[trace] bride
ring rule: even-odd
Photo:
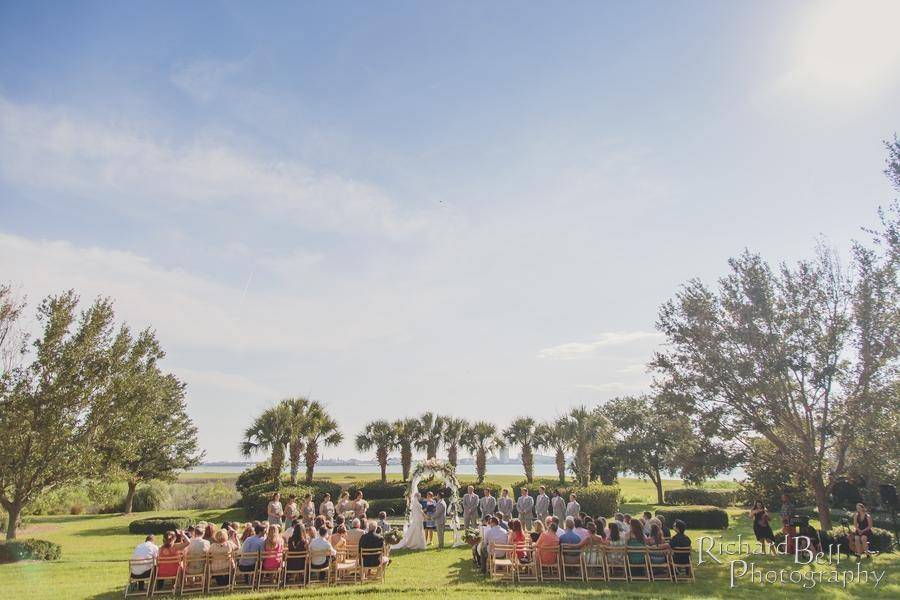
[[[405,549],[422,550],[426,548],[424,525],[425,516],[420,501],[420,495],[416,492],[410,499],[410,515],[408,524],[405,527],[403,537],[399,543],[391,546],[391,550]]]

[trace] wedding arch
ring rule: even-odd
[[[427,477],[439,476],[444,480],[446,487],[451,491],[448,500],[448,517],[452,517],[449,524],[454,533],[453,548],[463,544],[460,532],[459,513],[461,509],[461,502],[459,494],[459,483],[457,479],[455,467],[451,464],[435,459],[430,459],[423,462],[416,464],[411,473],[407,495],[408,500],[406,509],[407,523],[409,519],[409,515],[414,497],[418,490],[418,486],[421,480]]]

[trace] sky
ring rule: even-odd
[[[884,175],[884,141],[900,129],[900,3],[896,2],[706,2],[189,2],[0,2],[0,280],[13,284],[33,305],[46,295],[74,287],[86,302],[99,295],[113,297],[118,317],[134,328],[154,327],[167,353],[163,366],[188,383],[187,404],[209,460],[237,460],[241,432],[254,416],[283,397],[302,395],[326,403],[348,440],[325,457],[361,457],[351,442],[368,420],[416,415],[427,410],[506,425],[519,414],[551,419],[572,407],[648,391],[652,376],[643,366],[664,340],[654,330],[658,308],[692,277],[712,283],[727,272],[727,259],[748,247],[774,262],[809,257],[818,238],[844,252],[894,196]]]

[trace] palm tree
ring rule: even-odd
[[[535,435],[536,423],[534,419],[530,417],[519,417],[513,421],[509,427],[501,434],[512,444],[521,446],[521,459],[527,482],[532,484],[534,467],[533,446],[535,442]]]
[[[469,427],[469,423],[465,419],[450,417],[446,417],[445,420],[443,436],[443,442],[447,452],[448,462],[455,468],[457,465],[459,447],[463,446],[462,440],[466,431]]]
[[[565,416],[561,416],[552,422],[539,424],[536,430],[536,446],[551,449],[555,452],[555,460],[560,484],[565,484],[565,473],[566,469],[565,458],[565,452],[572,448],[573,435],[572,422]]]
[[[420,428],[418,437],[415,442],[416,449],[426,451],[426,459],[436,458],[438,447],[442,440],[445,424],[445,417],[429,412],[427,412],[419,417]]]
[[[308,399],[301,397],[285,399],[281,401],[281,405],[285,406],[290,415],[290,440],[288,446],[288,456],[290,468],[290,481],[292,485],[296,485],[300,466],[301,459],[305,445],[304,431],[307,418],[307,413],[310,403]]]
[[[319,402],[313,401],[308,406],[307,417],[303,430],[305,441],[306,484],[312,483],[315,465],[319,458],[319,447],[335,446],[343,442],[343,434],[339,431],[337,422],[331,417]]]
[[[283,405],[277,405],[262,412],[244,432],[244,440],[240,443],[239,448],[241,455],[248,458],[257,452],[271,452],[271,464],[275,474],[275,484],[279,485],[285,457],[285,449],[290,441],[290,415]]]
[[[401,453],[401,462],[403,478],[404,482],[408,480],[411,468],[413,446],[420,437],[421,424],[417,419],[411,418],[405,418],[396,421],[393,423]]]
[[[608,436],[611,431],[611,427],[607,419],[600,413],[599,408],[589,410],[583,406],[575,408],[570,412],[569,419],[572,425],[572,438],[576,454],[575,455],[576,478],[581,486],[586,486],[590,481],[591,452],[596,439],[602,435]]]
[[[499,436],[495,425],[491,423],[483,421],[473,423],[466,433],[463,440],[463,445],[471,452],[475,455],[476,463],[476,470],[478,478],[477,482],[480,484],[484,481],[486,470],[486,461],[487,455],[505,446],[503,439]]]
[[[357,449],[362,452],[371,450],[374,446],[376,453],[376,458],[379,464],[381,473],[381,482],[386,483],[386,470],[389,453],[398,446],[397,434],[392,424],[385,420],[377,420],[366,425],[365,430],[357,435],[355,442]]]

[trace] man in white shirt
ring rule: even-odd
[[[137,579],[149,579],[154,563],[159,551],[158,547],[154,542],[155,538],[152,533],[145,538],[145,541],[136,546],[131,556],[132,563],[131,568],[132,576]],[[139,589],[144,590],[144,583],[142,580],[139,584]]]
[[[492,544],[508,544],[509,535],[507,531],[499,527],[498,518],[494,517],[490,521],[490,525],[484,530],[484,540],[485,546],[489,551]],[[501,551],[494,551],[495,558],[502,558],[505,556],[505,552]]]
[[[570,495],[570,500],[566,508],[566,517],[579,517],[581,512],[580,509],[580,505],[577,501],[575,492]]]
[[[313,538],[309,543],[308,548],[310,555],[310,563],[312,567],[321,568],[328,564],[332,557],[336,556],[336,551],[328,539],[328,531],[324,526],[319,528],[317,537]],[[324,573],[319,573],[320,578],[324,576]]]

